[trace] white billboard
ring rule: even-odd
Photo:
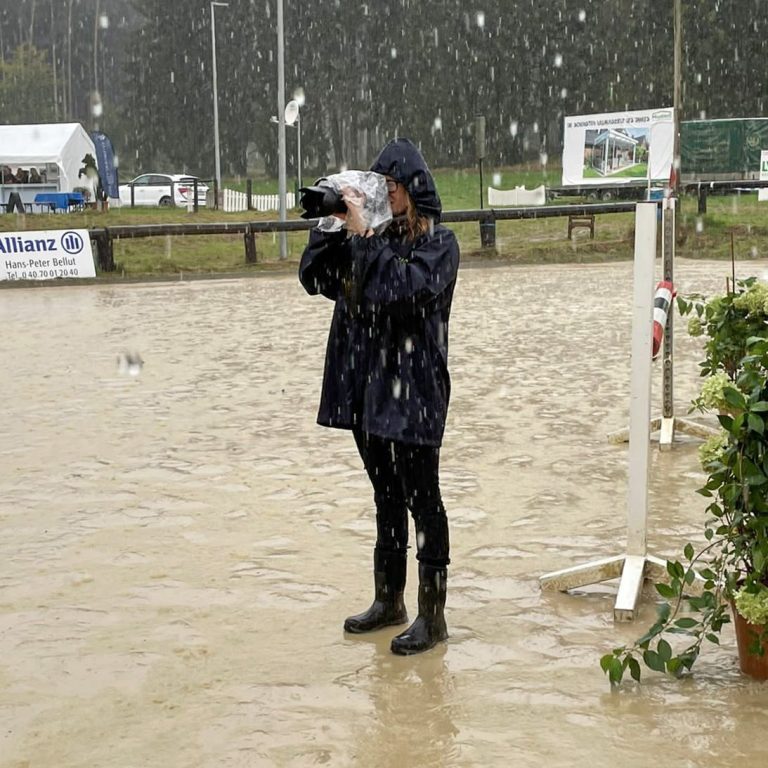
[[[672,108],[596,114],[565,117],[562,175],[562,186],[598,186],[629,183],[669,182],[674,150],[674,122]]]
[[[50,231],[21,231],[0,233],[0,280],[43,280],[67,278],[95,277],[95,269],[90,239],[88,230],[54,230]]]

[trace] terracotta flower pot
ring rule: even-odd
[[[740,670],[754,679],[763,680],[768,679],[768,638],[765,634],[762,643],[763,655],[751,654],[749,650],[756,637],[760,636],[766,628],[762,626],[752,624],[740,615],[732,604],[732,612],[739,656]]]

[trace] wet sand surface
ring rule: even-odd
[[[375,530],[371,494],[350,435],[314,425],[331,303],[305,295],[293,276],[207,282],[17,289],[0,292],[3,424],[0,440],[0,766],[104,768],[349,765],[384,766],[758,766],[767,762],[768,688],[739,674],[732,628],[725,628],[721,647],[707,646],[690,680],[676,681],[645,671],[645,683],[612,692],[597,662],[604,651],[640,635],[655,614],[649,590],[635,625],[613,625],[614,582],[567,594],[541,593],[538,576],[624,551],[627,446],[611,444],[605,437],[628,424],[632,264],[476,268],[461,270],[451,329],[452,404],[443,452],[442,488],[451,523],[452,549],[447,616],[451,638],[443,647],[419,657],[395,658],[387,648],[398,627],[361,637],[344,637],[343,618],[368,606],[372,595],[371,552]],[[676,557],[685,541],[700,536],[704,502],[694,491],[702,482],[693,438],[651,455],[649,551]],[[698,384],[699,342],[688,337],[677,316],[675,410],[683,417]],[[729,264],[679,262],[676,267],[678,291],[721,291]],[[137,377],[118,372],[117,355],[126,350],[139,352],[146,365]],[[411,557],[407,604],[416,615],[415,561]],[[739,275],[766,274],[766,263],[739,264]],[[654,413],[660,409],[660,368],[654,368]]]

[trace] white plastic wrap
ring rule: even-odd
[[[350,170],[328,176],[318,181],[316,186],[328,186],[341,195],[349,197],[354,196],[359,197],[363,221],[366,227],[380,233],[385,230],[392,220],[392,215],[386,183],[386,178],[382,175],[374,172]],[[337,231],[344,226],[344,221],[334,216],[320,218],[317,228],[324,232]],[[348,198],[348,205],[353,204]]]

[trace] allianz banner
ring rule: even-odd
[[[669,182],[674,148],[674,131],[673,110],[669,108],[564,117],[564,131],[562,172],[562,186],[596,186],[627,183],[645,180]]]
[[[52,231],[32,231],[0,233],[0,280],[45,280],[63,278],[72,278],[95,277],[95,269],[91,244],[88,230],[54,230]]]
[[[103,132],[91,132],[90,135],[95,147],[97,164],[103,188],[109,198],[115,199],[119,198],[119,186],[118,173],[115,165],[114,150],[110,139]]]

